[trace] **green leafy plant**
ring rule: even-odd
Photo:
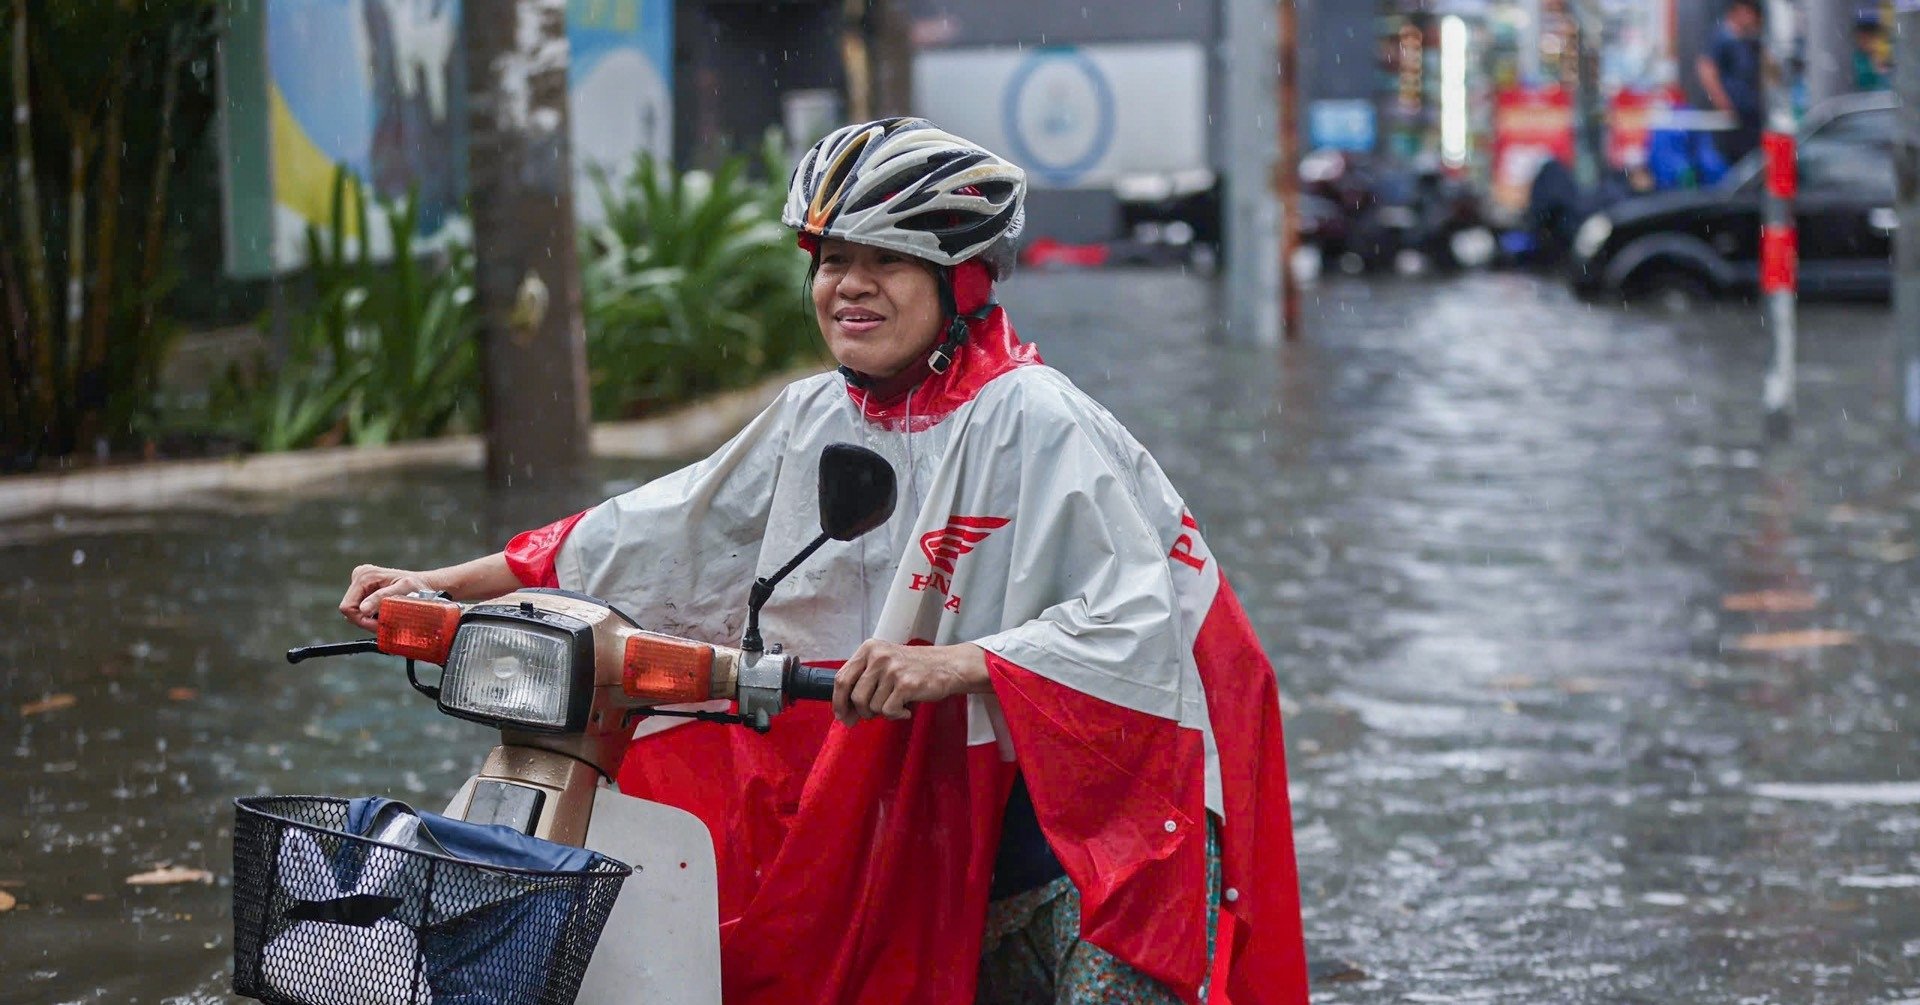
[[[642,155],[623,177],[593,172],[606,218],[582,236],[582,276],[594,412],[600,418],[629,417],[665,403],[740,384],[820,356],[818,336],[804,292],[806,261],[777,217],[784,191],[781,174],[750,177],[747,157],[729,158],[715,173],[682,172]]]
[[[390,261],[376,260],[367,240],[351,247],[345,237],[348,213],[354,214],[354,232],[370,236],[367,201],[357,180],[342,168],[335,176],[329,228],[309,227],[306,234],[313,302],[292,324],[285,363],[264,377],[233,370],[216,395],[215,412],[228,416],[263,450],[284,450],[330,442],[370,445],[442,434],[477,412],[478,376],[472,300],[472,253],[463,245],[451,243],[437,256],[422,255],[416,245],[417,199],[379,206],[392,252]]]

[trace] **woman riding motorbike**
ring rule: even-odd
[[[815,319],[840,369],[797,382],[712,457],[515,540],[501,553],[431,572],[359,567],[340,609],[365,627],[383,596],[424,588],[480,600],[527,585],[563,586],[615,602],[651,629],[732,644],[743,629],[741,585],[773,569],[815,534],[812,463],[827,442],[861,442],[895,465],[904,499],[887,525],[814,561],[764,609],[768,631],[808,658],[842,657],[831,712],[793,709],[767,734],[680,719],[643,719],[617,778],[623,792],[685,807],[709,825],[719,857],[724,987],[728,1002],[1215,1002],[1305,1004],[1306,979],[1275,675],[1193,518],[1153,459],[1117,421],[1020,341],[993,294],[1023,220],[1024,176],[1018,167],[921,119],[897,118],[843,127],[814,145],[795,168],[783,217],[810,256]]]

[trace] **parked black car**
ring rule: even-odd
[[[1586,218],[1573,240],[1570,278],[1576,293],[1595,298],[1645,299],[1680,308],[1715,296],[1750,295],[1758,290],[1760,220],[1765,182],[1760,152],[1743,159],[1713,188],[1630,197]],[[1895,98],[1886,92],[1848,96],[1819,106],[1808,118],[1799,144],[1799,190],[1794,206],[1799,235],[1799,289],[1805,296],[1858,299],[1890,298],[1892,238],[1896,227],[1892,146],[1895,129]]]

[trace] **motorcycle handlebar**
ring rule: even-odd
[[[378,643],[373,638],[351,642],[315,645],[290,649],[286,654],[287,661],[291,664],[297,664],[307,659],[323,657],[379,652]]]
[[[835,669],[809,667],[796,665],[787,674],[782,688],[789,700],[807,700],[830,701],[833,696],[836,673]]]

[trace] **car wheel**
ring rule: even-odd
[[[1693,272],[1675,268],[1659,268],[1636,277],[1626,288],[1626,297],[1630,302],[1665,313],[1675,315],[1693,312],[1707,305],[1713,300],[1714,290],[1707,280]]]

